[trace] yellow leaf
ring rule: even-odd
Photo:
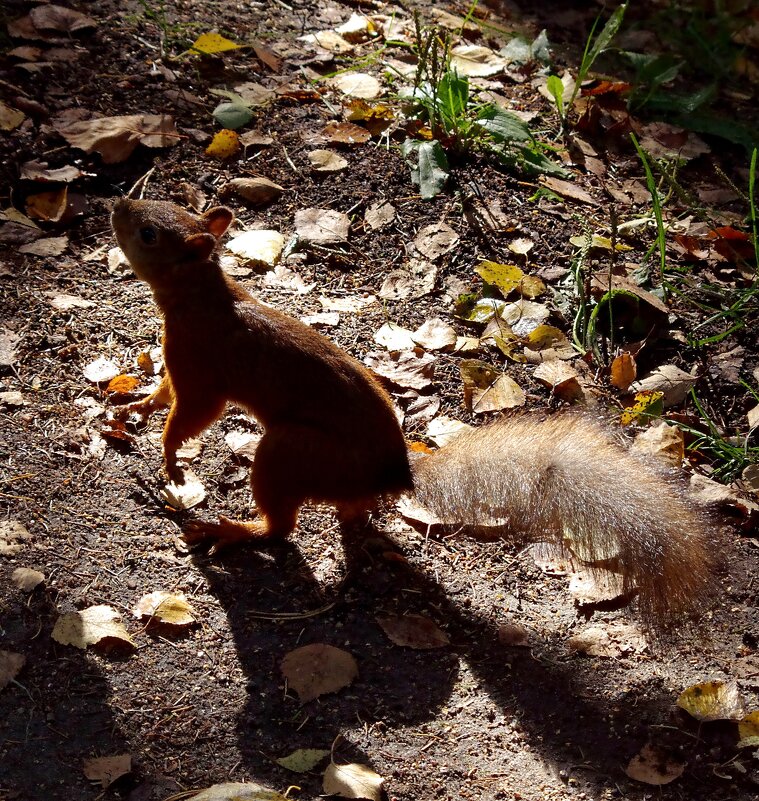
[[[205,54],[214,54],[240,48],[240,45],[216,33],[206,33],[199,36],[193,44],[190,49]]]
[[[520,283],[525,277],[523,271],[515,265],[502,264],[486,260],[481,263],[475,270],[483,279],[487,283],[495,285],[500,290],[504,296],[508,294],[519,287]]]
[[[748,714],[738,722],[739,735],[741,739],[737,747],[754,747],[759,746],[759,709]]]
[[[740,697],[737,686],[734,682],[714,681],[707,681],[690,687],[681,693],[676,702],[677,706],[683,709],[698,721],[730,720],[740,720],[743,716],[743,703]]]
[[[228,129],[224,129],[216,133],[212,141],[205,151],[206,155],[222,160],[230,158],[239,152],[241,148],[239,137],[236,132]]]
[[[129,375],[119,375],[110,380],[106,388],[106,394],[128,394],[138,386],[140,382],[137,377]]]
[[[647,418],[662,414],[662,405],[661,401],[664,396],[664,392],[646,390],[635,395],[635,403],[623,412],[620,419],[621,425],[626,426],[636,422],[645,422]]]

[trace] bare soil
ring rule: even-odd
[[[407,263],[407,247],[421,227],[444,220],[461,236],[459,247],[443,260],[435,291],[419,299],[381,302],[343,318],[328,334],[359,359],[377,347],[371,336],[387,320],[412,329],[440,315],[466,334],[444,289],[451,278],[478,287],[473,268],[482,258],[510,261],[506,244],[517,235],[535,240],[530,262],[548,271],[569,266],[569,237],[579,232],[574,206],[546,198],[531,202],[538,181],[497,170],[482,158],[456,167],[454,188],[432,201],[421,201],[396,148],[368,145],[343,150],[350,168],[335,176],[316,176],[307,160],[311,137],[340,112],[338,99],[310,102],[284,97],[259,112],[249,127],[274,138],[272,147],[223,163],[205,157],[197,132],[213,133],[211,88],[251,81],[307,85],[294,55],[274,74],[249,49],[216,58],[164,60],[169,76],[158,65],[162,30],[138,2],[76,4],[98,21],[97,30],[65,40],[77,59],[30,75],[0,56],[0,87],[9,98],[21,94],[41,105],[28,124],[2,135],[2,207],[17,206],[40,186],[19,178],[19,165],[33,159],[79,166],[88,174],[75,184],[89,208],[72,222],[44,227],[71,238],[62,256],[43,258],[18,253],[14,243],[2,242],[0,327],[18,334],[17,356],[0,377],[0,391],[21,391],[27,405],[0,407],[0,502],[4,519],[21,521],[33,539],[14,556],[0,556],[0,649],[25,655],[25,668],[0,694],[0,800],[125,798],[146,801],[226,781],[256,781],[305,801],[321,794],[321,770],[294,775],[272,761],[298,748],[335,748],[335,761],[364,763],[384,777],[388,799],[668,799],[747,801],[759,792],[756,749],[737,750],[735,722],[696,723],[673,704],[682,689],[708,679],[734,680],[750,709],[759,706],[756,533],[715,517],[715,546],[725,551],[721,590],[699,633],[684,628],[675,641],[616,658],[592,658],[568,652],[566,639],[589,625],[568,595],[566,578],[541,572],[530,551],[516,552],[508,543],[427,537],[388,508],[363,535],[342,539],[331,509],[308,507],[291,542],[266,549],[244,548],[218,556],[185,552],[177,539],[188,515],[250,517],[245,461],[231,456],[223,434],[255,425],[235,409],[204,435],[202,455],[192,465],[209,490],[203,506],[188,513],[174,512],[161,498],[160,418],[126,442],[110,440],[99,455],[88,448],[104,419],[87,420],[75,400],[88,397],[110,407],[103,388],[84,379],[83,367],[104,355],[136,375],[135,357],[160,343],[160,322],[146,285],[108,272],[104,252],[114,244],[108,221],[109,205],[151,167],[150,197],[180,200],[186,183],[217,203],[217,190],[228,178],[261,174],[287,188],[281,199],[262,211],[232,201],[241,224],[292,232],[295,211],[311,206],[347,211],[353,219],[349,246],[311,252],[290,262],[316,290],[302,295],[265,287],[262,273],[243,280],[260,298],[297,316],[322,311],[318,298],[377,294],[390,267]],[[300,34],[330,28],[357,10],[376,11],[380,4],[356,2],[199,3],[167,3],[166,50],[177,53],[172,37],[217,30],[234,39],[300,48]],[[183,138],[173,149],[139,148],[124,163],[108,165],[67,145],[45,121],[64,108],[83,108],[99,114],[172,113]],[[743,329],[722,342],[696,351],[665,337],[641,357],[640,373],[659,364],[698,365],[705,404],[729,429],[755,402],[715,366],[716,356],[742,347],[740,374],[748,380],[759,365],[754,329]],[[280,661],[297,646],[323,641],[353,653],[360,675],[350,687],[301,705],[282,677]],[[138,645],[134,652],[62,646],[50,637],[59,614],[105,603],[121,611]],[[185,593],[200,622],[183,633],[144,629],[130,611],[141,595],[159,589]],[[392,644],[375,620],[386,612],[426,614],[451,637],[446,648],[417,651]],[[682,777],[661,789],[631,781],[623,769],[650,739],[687,764]],[[482,424],[463,405],[457,355],[440,355],[434,388],[447,415]],[[714,139],[710,155],[684,170],[680,180],[696,187],[717,163],[745,186],[745,153]],[[611,148],[606,179],[578,173],[580,183],[602,203],[591,215],[606,215],[603,183],[643,177],[633,152]],[[466,213],[473,188],[499,200],[514,229],[482,232]],[[550,408],[562,404],[531,376],[532,366],[507,363],[493,351],[478,355],[508,371],[528,393],[528,406]],[[133,771],[105,789],[84,777],[85,759],[130,753]],[[528,83],[507,83],[504,91],[524,109],[539,108],[545,131],[556,125],[549,108]],[[399,211],[392,226],[373,232],[363,224],[363,211],[382,198]],[[503,3],[491,19],[534,33],[544,24]],[[529,649],[502,645],[498,632],[505,623],[520,623],[533,633]],[[29,594],[17,590],[10,577],[18,566],[44,571],[46,582]],[[584,39],[549,27],[549,39],[567,44],[567,64],[576,65]],[[685,331],[702,320],[697,311],[675,305],[672,326]],[[93,301],[92,307],[58,311],[49,298],[62,293]],[[635,621],[635,608],[594,612],[592,622]],[[201,105],[171,104],[166,89],[182,89],[201,98]],[[619,399],[599,378],[599,417]],[[26,14],[33,5],[12,0],[3,6],[6,21]],[[626,260],[640,260],[653,239],[647,232]],[[408,427],[409,438],[423,438],[422,423]],[[495,45],[504,37],[491,30],[484,42]],[[553,322],[568,331],[569,322],[556,313]],[[325,73],[336,66],[308,64]]]

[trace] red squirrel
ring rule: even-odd
[[[311,327],[259,302],[220,269],[220,241],[235,216],[227,207],[216,207],[196,216],[169,202],[121,199],[115,203],[111,220],[118,243],[138,278],[149,284],[164,320],[163,345],[166,375],[154,394],[125,408],[147,417],[158,408],[169,407],[163,438],[165,472],[173,482],[184,483],[176,451],[221,416],[228,401],[252,413],[265,430],[254,457],[250,480],[259,518],[252,522],[236,522],[222,516],[217,524],[192,520],[184,529],[189,542],[209,538],[222,545],[249,540],[260,542],[288,536],[295,529],[299,507],[307,501],[328,502],[348,517],[372,508],[378,497],[413,492],[420,502],[444,519],[471,525],[485,518],[508,520],[510,537],[520,542],[571,541],[587,561],[612,557],[613,568],[623,576],[625,593],[637,589],[642,616],[656,626],[697,609],[712,592],[714,559],[704,516],[689,500],[678,478],[617,444],[603,426],[582,414],[562,413],[544,418],[533,413],[512,415],[462,435],[439,450],[411,461],[390,397],[368,369]]]

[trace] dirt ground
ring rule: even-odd
[[[244,548],[217,556],[187,552],[178,539],[184,519],[251,515],[244,458],[232,456],[224,434],[256,425],[234,408],[202,437],[203,451],[193,464],[209,495],[191,512],[174,512],[161,497],[160,419],[125,440],[97,439],[112,401],[83,371],[100,356],[115,361],[122,373],[137,374],[136,356],[160,344],[160,321],[147,286],[108,269],[109,205],[153,166],[147,196],[182,200],[189,186],[216,204],[219,187],[230,178],[261,174],[286,188],[280,200],[261,210],[230,199],[241,225],[292,233],[295,212],[311,206],[347,212],[353,221],[348,245],[295,254],[288,263],[316,290],[302,294],[266,284],[262,270],[241,277],[257,297],[298,317],[323,311],[318,297],[349,298],[378,294],[389,269],[408,263],[408,247],[422,227],[445,220],[461,239],[441,261],[434,290],[415,299],[380,301],[345,315],[327,334],[359,359],[377,348],[372,335],[388,320],[413,330],[430,317],[442,317],[464,335],[473,331],[454,316],[449,286],[479,286],[473,267],[483,258],[509,261],[507,245],[516,235],[534,241],[529,261],[547,271],[567,272],[579,214],[606,215],[605,185],[644,177],[633,151],[609,150],[604,179],[574,169],[578,182],[601,204],[590,211],[536,195],[538,179],[498,171],[482,157],[455,169],[455,187],[431,201],[421,200],[397,149],[372,143],[340,150],[350,167],[337,175],[314,174],[307,157],[315,134],[341,113],[339,96],[328,90],[323,101],[282,94],[245,127],[271,137],[274,144],[222,163],[204,156],[218,99],[208,90],[251,81],[305,88],[309,69],[330,73],[335,63],[313,61],[299,35],[335,27],[356,11],[409,17],[411,8],[370,2],[122,3],[73,3],[98,25],[54,43],[5,38],[2,51],[22,45],[73,49],[75,57],[32,72],[18,67],[19,59],[0,54],[0,87],[5,98],[26,97],[27,123],[2,134],[0,206],[21,208],[40,185],[20,178],[20,165],[33,159],[83,170],[75,185],[88,207],[71,221],[42,224],[48,234],[70,238],[61,255],[42,257],[17,252],[20,241],[0,241],[0,328],[15,335],[12,358],[0,371],[0,392],[22,392],[23,401],[0,404],[0,501],[3,519],[21,522],[31,536],[16,553],[0,555],[0,650],[24,655],[24,668],[0,693],[0,801],[123,799],[153,801],[225,781],[254,781],[303,801],[321,796],[323,766],[298,775],[273,762],[299,748],[334,749],[334,761],[363,763],[384,778],[388,799],[641,799],[747,801],[759,792],[757,749],[738,749],[735,721],[698,723],[673,704],[684,688],[710,679],[735,682],[748,711],[759,706],[756,536],[740,513],[714,516],[715,547],[725,555],[719,593],[699,632],[683,629],[675,640],[606,659],[570,652],[566,640],[590,625],[571,600],[566,577],[541,570],[531,549],[518,551],[506,542],[430,536],[387,508],[364,536],[342,538],[330,508],[307,507],[290,542],[264,549]],[[741,348],[739,372],[749,382],[759,363],[754,327],[697,350],[666,336],[641,356],[640,373],[671,361],[698,373],[703,402],[730,431],[754,404],[743,386],[726,380],[720,357]],[[84,109],[100,115],[172,113],[182,138],[174,148],[139,148],[115,165],[71,147],[50,127],[49,118],[65,109]],[[328,643],[354,654],[360,674],[349,687],[302,704],[284,681],[279,665],[286,653],[308,643]],[[492,3],[487,7],[502,29],[535,35],[545,24],[567,65],[576,66],[596,8],[564,18],[572,4],[557,4],[556,18],[533,19],[534,9]],[[104,603],[121,612],[137,648],[74,648],[51,638],[59,615]],[[156,589],[186,594],[198,624],[183,630],[148,629],[130,613],[139,597]],[[239,41],[258,41],[286,56],[275,73],[249,49],[215,57],[159,58],[180,52],[176,42],[211,30]],[[449,636],[448,646],[421,651],[393,644],[376,621],[383,614],[425,614]],[[685,765],[681,777],[662,787],[634,782],[624,769],[649,740]],[[744,186],[748,159],[741,148],[710,138],[711,153],[682,171],[682,183],[696,188],[717,164]],[[439,354],[434,385],[444,415],[482,424],[464,405],[456,354]],[[526,392],[528,407],[555,408],[562,403],[532,375],[533,365],[508,362],[493,349],[476,354],[507,371]],[[500,203],[512,226],[484,236],[465,211],[476,192]],[[502,90],[519,110],[538,110],[543,129],[555,128],[550,106],[530,84],[511,81]],[[87,759],[131,754],[132,770],[106,788],[84,776]],[[373,232],[362,221],[366,209],[383,198],[398,212],[393,224]],[[669,319],[683,332],[703,321],[704,312],[676,304]],[[634,623],[635,607],[593,612],[591,624]],[[19,566],[44,572],[44,583],[22,593],[10,578]],[[601,377],[594,414],[605,417],[620,395]],[[508,645],[503,626],[518,623],[530,632],[530,647]],[[12,0],[3,6],[5,22],[27,14],[34,4]],[[650,230],[624,259],[638,262],[654,240]],[[61,309],[50,302],[57,295],[75,296],[92,304]],[[509,38],[492,27],[479,42],[494,46]],[[406,426],[409,439],[425,439],[423,421]],[[86,398],[106,408],[90,418]],[[568,331],[569,323],[556,312],[554,323]],[[380,75],[380,59],[365,69]]]

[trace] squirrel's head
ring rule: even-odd
[[[213,207],[201,215],[194,215],[169,202],[124,199],[116,200],[111,217],[111,223],[118,243],[137,276],[153,286],[176,278],[176,268],[181,269],[208,262],[216,251],[219,242],[234,218],[233,212],[225,207]]]

